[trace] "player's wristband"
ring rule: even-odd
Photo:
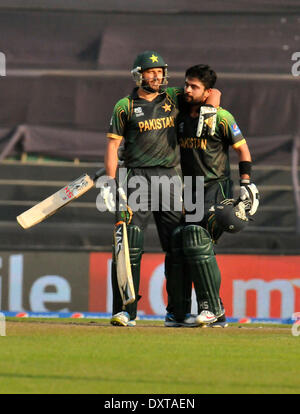
[[[239,164],[239,172],[240,176],[247,174],[250,178],[251,174],[251,168],[252,164],[251,161],[240,161]]]

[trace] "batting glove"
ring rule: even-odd
[[[117,191],[118,191],[119,205],[119,211],[120,219],[126,223],[127,225],[130,224],[130,223],[132,219],[133,213],[131,209],[127,203],[127,198],[123,188],[119,187]]]
[[[115,214],[116,208],[115,191],[115,187],[116,185],[114,180],[112,179],[110,183],[107,183],[101,187],[100,193],[103,200],[108,211]]]
[[[199,118],[196,135],[197,137],[210,135],[212,136],[215,134],[217,109],[210,105],[204,105],[200,107],[200,111]]]
[[[242,179],[240,182],[240,200],[244,202],[246,212],[251,216],[255,214],[257,210],[259,205],[259,201],[260,197],[259,192],[255,184],[254,183],[250,183],[250,180]]]

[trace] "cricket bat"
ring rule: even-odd
[[[125,222],[120,222],[115,225],[114,234],[114,251],[115,255],[116,267],[117,279],[120,292],[124,307],[129,304],[133,303],[135,300],[135,293],[132,276],[130,260],[128,243],[127,232],[127,227]]]
[[[105,173],[105,169],[103,168],[95,173],[92,177],[87,174],[83,175],[74,181],[70,183],[46,199],[37,204],[17,217],[18,223],[25,229],[32,227],[54,214],[59,210],[74,200],[80,197],[94,186],[96,179]]]

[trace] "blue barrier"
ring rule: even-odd
[[[79,312],[32,312],[28,311],[22,312],[1,311],[1,313],[5,315],[5,317],[30,318],[69,318],[78,319],[82,318],[91,319],[109,319],[112,315],[109,313],[101,313]],[[239,323],[244,324],[253,323],[276,324],[292,324],[296,321],[292,317],[283,319],[279,318],[257,318],[246,317],[242,318],[227,318],[228,323]],[[165,316],[161,315],[138,315],[138,320],[154,320],[163,321]]]

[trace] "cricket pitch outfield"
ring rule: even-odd
[[[138,321],[136,328],[111,327],[108,320],[46,320],[7,318],[6,325],[6,336],[0,337],[0,394],[201,394],[295,394],[300,392],[300,338],[292,335],[290,326],[243,325],[231,324],[227,329],[195,328],[164,328],[162,322]]]

